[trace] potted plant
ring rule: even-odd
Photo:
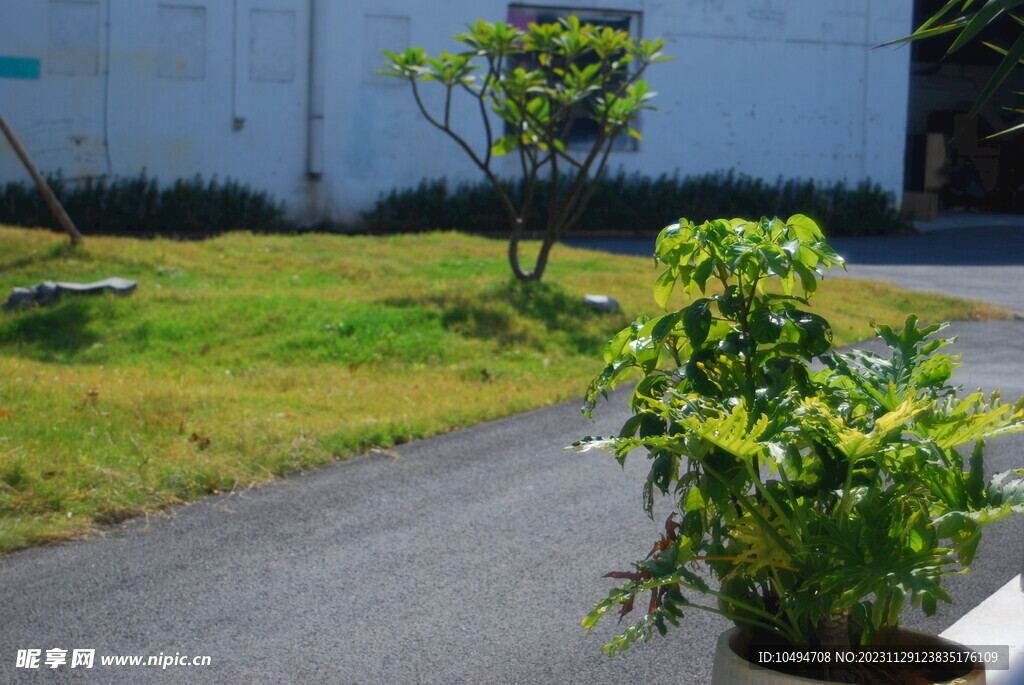
[[[717,682],[772,682],[772,671],[727,671],[734,661],[768,649],[805,651],[799,676],[842,682],[911,682],[911,675],[895,673],[889,665],[834,659],[863,647],[916,646],[922,637],[899,631],[899,618],[908,603],[932,615],[939,601],[951,601],[941,586],[942,576],[970,565],[985,524],[1024,509],[1024,470],[999,474],[985,482],[983,457],[986,437],[1024,429],[1024,402],[1001,404],[998,393],[961,395],[948,383],[958,358],[940,351],[953,340],[934,337],[946,324],[923,326],[911,315],[901,330],[875,325],[890,355],[861,351],[832,353],[830,323],[807,308],[823,270],[843,263],[813,220],[799,214],[788,219],[719,220],[697,225],[685,220],[663,229],[656,241],[656,260],[665,267],[654,286],[655,301],[665,310],[676,286],[688,295],[686,305],[653,318],[641,317],[617,334],[604,349],[605,368],[588,389],[584,411],[589,417],[598,396],[640,371],[630,399],[632,414],[616,437],[587,437],[573,445],[580,449],[601,448],[621,462],[642,446],[651,464],[642,499],[650,515],[655,493],[671,496],[676,509],[646,558],[608,576],[627,581],[609,592],[582,622],[588,629],[614,607],[625,617],[644,595],[645,614],[603,648],[611,656],[676,624],[689,609],[703,609],[729,617],[737,628],[721,640],[715,676]],[[792,654],[778,657],[795,673]],[[914,674],[932,683],[940,674]],[[809,365],[816,358],[825,365],[819,372]]]

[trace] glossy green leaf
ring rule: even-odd
[[[804,242],[811,243],[821,240],[823,236],[820,228],[815,221],[806,216],[801,214],[791,216],[785,223],[792,228],[798,239]]]
[[[655,283],[654,290],[654,298],[659,307],[663,309],[667,309],[669,299],[675,286],[677,279],[677,274],[675,270],[671,268],[664,271],[658,278]]]
[[[766,306],[754,310],[749,317],[750,328],[756,342],[761,343],[772,343],[777,341],[781,334],[782,329],[786,322],[786,317],[777,314]]]
[[[746,302],[744,295],[739,286],[731,285],[721,294],[714,298],[718,305],[719,310],[722,316],[732,319],[736,319],[744,309]]]
[[[713,260],[709,258],[704,260],[697,265],[692,277],[692,282],[697,285],[701,292],[705,292],[708,279],[710,278],[715,268],[715,264]]]
[[[653,324],[651,336],[655,342],[659,342],[665,339],[677,326],[683,316],[683,311],[678,311],[652,320]]]
[[[712,317],[710,309],[711,300],[707,298],[702,298],[695,301],[683,310],[682,322],[684,331],[693,346],[697,347],[703,344],[707,337],[710,330]]]

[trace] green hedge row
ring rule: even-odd
[[[656,178],[620,171],[605,177],[600,183],[576,231],[621,231],[641,233],[655,232],[683,217],[699,222],[725,216],[788,216],[799,212],[814,217],[830,236],[854,236],[892,233],[906,231],[906,225],[900,220],[895,199],[878,185],[865,181],[852,188],[843,183],[818,183],[807,180],[778,180],[770,182],[729,171],[684,177],[664,174]],[[444,178],[424,181],[414,188],[392,190],[362,216],[365,229],[371,232],[413,232],[437,229],[454,229],[475,232],[501,232],[509,230],[501,207],[488,182],[460,183],[451,189]],[[541,231],[546,215],[546,206],[540,203],[528,229]],[[547,183],[536,191],[539,198],[546,197]],[[516,191],[515,182],[505,181],[507,190]]]
[[[284,205],[275,201],[266,193],[253,190],[247,186],[230,180],[219,182],[215,178],[206,183],[199,174],[191,179],[180,179],[161,189],[156,178],[149,178],[144,173],[137,177],[125,177],[89,179],[71,185],[58,176],[51,176],[46,179],[82,234],[160,235],[183,237],[202,237],[234,230],[262,232],[288,231],[295,228],[284,219]],[[0,187],[0,223],[59,229],[58,224],[36,188],[23,182],[12,182]]]
[[[799,212],[815,218],[830,236],[854,236],[901,232],[907,227],[899,218],[894,198],[869,181],[851,188],[842,183],[823,184],[812,181],[778,179],[774,183],[731,172],[682,177],[664,174],[655,178],[619,171],[602,179],[576,232],[605,231],[651,233],[683,217],[699,222],[723,216],[787,216]],[[157,235],[199,238],[233,230],[260,232],[292,232],[300,228],[285,218],[284,205],[261,192],[234,181],[203,180],[201,176],[177,181],[161,189],[156,178],[142,176],[90,179],[71,185],[58,176],[47,180],[83,234]],[[424,181],[414,188],[396,189],[379,199],[372,210],[363,213],[357,232],[396,233],[449,229],[480,233],[499,233],[509,229],[497,198],[488,182],[462,183],[451,189],[444,178]],[[56,221],[35,188],[19,181],[0,187],[0,223],[58,228]],[[536,194],[540,201],[528,229],[541,231],[546,217],[546,184],[540,184]],[[509,192],[516,192],[514,181],[504,181]],[[312,230],[338,230],[335,226],[323,225]]]

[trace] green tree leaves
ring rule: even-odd
[[[1024,5],[1024,0],[989,0],[982,2],[975,0],[950,0],[935,12],[911,35],[888,44],[889,45],[939,36],[948,33],[955,33],[956,37],[947,48],[948,55],[979,39],[982,31],[1000,21],[1011,23],[1017,27],[1018,36],[1009,47],[982,41],[984,45],[1003,55],[1003,59],[983,87],[970,111],[970,116],[976,116],[1012,74],[1024,61],[1024,32],[1019,29],[1024,23],[1014,12]],[[994,135],[999,135],[1024,129],[1024,123],[1019,123]],[[1018,113],[1024,112],[1016,108],[1005,108]]]

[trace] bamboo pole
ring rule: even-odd
[[[79,246],[83,244],[84,239],[45,180],[34,165],[18,139],[8,125],[4,118],[0,114],[0,128],[16,153],[33,179],[40,193],[61,226],[69,235],[72,246]]]

